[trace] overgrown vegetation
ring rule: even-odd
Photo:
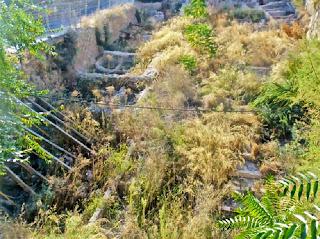
[[[318,55],[319,43],[317,40],[313,41],[307,41],[303,40],[297,48],[291,54],[288,60],[282,63],[274,74],[274,81],[266,85],[262,93],[254,103],[254,106],[258,109],[273,135],[281,139],[281,137],[290,138],[290,137],[298,143],[298,147],[307,149],[301,158],[316,162],[319,155],[318,146],[318,114],[318,89],[319,53]],[[302,167],[315,167],[307,163]]]
[[[186,16],[190,16],[196,18],[204,18],[208,16],[208,11],[206,5],[206,1],[204,0],[191,0],[190,4],[184,8],[184,12]]]
[[[15,159],[19,160],[23,155],[31,150],[36,149],[42,155],[44,154],[40,152],[39,146],[31,136],[26,134],[21,126],[25,125],[29,126],[39,122],[37,115],[30,112],[30,110],[23,106],[20,100],[21,98],[40,93],[35,90],[33,86],[29,85],[26,81],[27,77],[22,70],[21,67],[26,54],[30,54],[41,58],[41,53],[49,50],[49,48],[45,43],[37,41],[37,37],[41,36],[44,32],[41,19],[35,20],[31,15],[26,13],[26,8],[30,11],[37,8],[28,1],[13,1],[8,5],[2,1],[0,4],[0,87],[1,88],[0,95],[1,96],[0,105],[0,172],[3,173],[3,164],[8,159]],[[28,151],[22,152],[24,150]]]
[[[172,18],[152,35],[151,39],[142,45],[137,52],[137,64],[129,73],[142,74],[149,69],[156,69],[157,75],[153,82],[142,82],[133,86],[144,91],[135,105],[140,108],[115,110],[107,107],[109,113],[94,114],[76,102],[68,104],[64,113],[76,123],[78,129],[83,129],[96,139],[92,144],[95,153],[91,155],[78,155],[71,171],[62,177],[51,177],[50,182],[50,200],[40,199],[33,225],[18,221],[15,225],[22,227],[26,238],[187,238],[238,238],[246,238],[291,237],[309,233],[313,236],[318,219],[309,213],[318,213],[312,204],[317,204],[318,178],[313,174],[293,176],[274,182],[269,181],[264,185],[250,184],[252,191],[235,197],[241,205],[235,218],[222,220],[226,216],[221,210],[237,185],[236,172],[248,162],[260,167],[262,175],[285,173],[296,167],[303,169],[314,167],[319,153],[318,73],[320,62],[318,41],[309,42],[301,41],[301,45],[297,48],[297,40],[303,38],[303,31],[299,24],[280,28],[271,24],[262,26],[257,24],[263,16],[258,12],[234,11],[234,18],[251,19],[250,23],[239,23],[223,13],[210,14],[203,0],[192,0],[184,10],[185,15]],[[104,11],[84,21],[88,27],[94,27],[100,45],[107,46],[124,23],[121,19],[133,13],[132,9],[125,7],[126,11]],[[98,102],[103,98],[97,88],[94,92]],[[106,91],[116,91],[115,87],[111,86]],[[305,210],[309,210],[305,217],[300,215]],[[5,228],[12,228],[9,221]],[[307,231],[307,223],[311,230]]]

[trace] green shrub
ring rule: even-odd
[[[252,9],[244,9],[238,8],[232,11],[231,11],[230,15],[229,15],[231,19],[249,20],[250,20],[255,23],[258,22],[259,22],[263,19],[265,19],[265,15],[264,11],[260,10]]]
[[[198,23],[199,24],[195,24],[187,26],[184,31],[184,34],[186,38],[191,45],[197,49],[199,49],[201,53],[205,54],[209,54],[212,58],[216,53],[217,49],[215,42],[214,44],[214,34],[213,30],[208,24]]]
[[[294,126],[297,121],[302,119],[304,115],[304,110],[302,102],[294,102],[292,98],[297,92],[297,88],[294,82],[289,80],[281,84],[271,83],[266,85],[263,90],[260,96],[253,102],[253,106],[255,107],[262,118],[264,122],[267,126],[269,130],[268,134],[280,139],[291,139],[293,131]]]
[[[208,16],[207,6],[206,5],[205,0],[191,0],[190,4],[185,7],[184,10],[184,14],[187,16],[191,16],[197,18],[204,18]]]
[[[262,116],[269,129],[276,132],[276,136],[290,138],[295,123],[302,120],[307,123],[310,130],[303,129],[303,133],[309,144],[309,149],[315,149],[319,148],[318,124],[320,120],[319,114],[320,98],[320,80],[319,76],[320,68],[320,41],[313,41],[311,42],[303,42],[290,56],[284,68],[279,73],[280,76],[277,82],[270,83],[265,86],[261,94],[253,104]],[[316,158],[315,156],[320,154],[320,150],[314,150],[314,155],[310,158]],[[315,137],[315,131],[317,136]]]
[[[195,57],[191,55],[184,55],[180,57],[179,62],[183,65],[185,69],[192,73],[193,72],[196,70],[197,66],[197,61]]]

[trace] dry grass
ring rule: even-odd
[[[261,80],[256,74],[249,72],[244,71],[231,67],[226,67],[217,72],[212,74],[209,78],[205,80],[201,83],[200,94],[203,98],[203,104],[205,108],[221,108],[225,110],[239,109],[243,106],[245,106],[255,98],[259,93],[261,85]]]
[[[252,144],[256,142],[259,125],[258,121],[254,116],[250,115],[215,113],[204,115],[202,119],[195,119],[185,123],[183,127],[183,134],[180,139],[182,142],[178,144],[176,150],[185,160],[185,166],[190,169],[189,176],[193,178],[201,177],[204,183],[220,186],[224,184],[232,173],[244,160],[242,154],[248,151]]]
[[[2,239],[31,239],[30,235],[30,231],[27,229],[26,225],[18,223],[2,222],[0,220],[0,235]]]
[[[248,157],[252,160],[274,159],[279,155],[274,145],[263,145],[260,141],[261,126],[258,118],[253,114],[227,113],[209,113],[202,115],[177,111],[130,109],[119,112],[113,112],[112,116],[95,120],[87,110],[73,108],[73,113],[67,114],[78,126],[99,138],[100,142],[96,144],[96,154],[88,159],[79,155],[75,168],[72,173],[54,184],[58,188],[63,188],[58,196],[62,201],[56,201],[60,206],[65,204],[65,199],[74,204],[80,201],[85,212],[85,217],[75,214],[69,218],[74,222],[67,230],[55,238],[61,238],[80,233],[84,235],[92,230],[83,224],[97,207],[89,203],[86,199],[97,196],[95,192],[103,193],[108,187],[112,189],[113,202],[120,206],[115,208],[116,224],[110,217],[105,216],[108,222],[93,229],[93,235],[111,235],[118,238],[160,238],[164,239],[185,238],[231,238],[231,235],[222,235],[215,226],[215,219],[220,216],[219,208],[224,198],[230,193],[229,181],[233,173]],[[282,32],[269,27],[265,29],[256,29],[250,25],[227,22],[225,17],[216,16],[212,21],[216,29],[216,42],[219,47],[217,59],[212,60],[193,49],[183,36],[183,31],[186,26],[193,23],[190,19],[182,17],[175,18],[154,34],[150,42],[143,45],[138,52],[140,63],[132,70],[137,73],[142,72],[149,66],[155,67],[159,72],[157,79],[149,85],[150,93],[138,103],[141,105],[176,108],[185,108],[189,102],[201,101],[206,108],[238,109],[246,106],[259,92],[261,83],[256,75],[242,70],[239,65],[269,66],[282,57],[290,46],[292,40]],[[127,24],[122,19],[128,12],[130,16],[133,7],[127,7],[101,12],[85,23],[87,27],[97,27],[102,41],[107,42],[105,27],[116,32]],[[196,57],[198,69],[195,73],[187,72],[179,63],[179,58],[184,55],[190,55]],[[263,165],[263,174],[279,170],[277,163],[270,163],[266,161]],[[100,89],[96,89],[95,96],[100,97]],[[108,21],[112,21],[115,26],[110,26]]]
[[[153,85],[151,92],[150,90],[151,97],[157,99],[155,104],[162,107],[173,108],[184,108],[187,101],[193,99],[195,96],[195,84],[188,72],[180,66],[174,66],[169,66],[166,70],[162,75],[158,77],[157,81]],[[144,99],[144,104],[148,105],[148,98]]]
[[[160,72],[164,71],[168,65],[177,64],[182,55],[187,55],[198,56],[194,50],[185,39],[183,35],[183,31],[186,26],[192,24],[192,20],[188,18],[182,17],[178,17],[171,20],[163,27],[159,31],[155,33],[150,41],[146,43],[139,49],[138,53],[138,57],[140,64],[133,71],[143,72],[144,69],[149,65],[156,68]]]
[[[279,61],[285,54],[292,45],[293,41],[284,33],[270,26],[265,29],[255,29],[255,26],[246,23],[242,24],[233,21],[229,26],[225,26],[225,22],[221,22],[224,25],[216,27],[217,35],[216,41],[219,48],[218,51],[217,63],[220,65],[228,64],[241,65],[264,66],[269,66]]]
[[[283,24],[281,28],[288,36],[289,37],[296,39],[302,39],[305,35],[306,31],[303,27],[299,22],[294,22],[291,24]]]

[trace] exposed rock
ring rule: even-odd
[[[88,69],[92,66],[93,66],[99,54],[101,54],[101,53],[97,44],[97,42],[94,28],[88,28],[86,29],[78,29],[76,32],[75,43],[75,47],[77,50],[73,60],[74,70],[77,71],[83,71]]]
[[[307,38],[312,39],[312,38],[316,38],[320,39],[320,8],[318,11],[317,9],[313,15],[312,16],[309,25],[309,29],[307,33]]]
[[[103,217],[104,209],[105,208],[97,208],[93,215],[92,216],[89,221],[89,223],[95,223],[95,222]],[[104,194],[103,198],[104,200],[108,200],[111,197],[112,191],[109,187],[106,192]]]
[[[260,6],[266,13],[269,17],[282,21],[291,21],[295,19],[296,17],[296,12],[294,7],[290,1],[286,0],[277,1],[273,0],[274,1],[269,0],[267,1],[263,1],[264,4]]]
[[[305,8],[310,15],[314,15],[316,13],[317,9],[316,9],[314,4],[314,0],[306,0],[304,1],[305,5]]]

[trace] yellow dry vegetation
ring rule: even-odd
[[[79,196],[76,201],[85,200],[84,216],[75,215],[75,223],[79,222],[79,232],[85,230],[88,219],[97,208],[97,200],[85,201],[86,194],[94,198],[96,190],[103,194],[108,188],[112,189],[112,199],[102,217],[107,221],[99,229],[103,228],[104,234],[114,238],[159,238],[164,239],[187,238],[232,238],[231,234],[225,235],[216,228],[215,221],[219,216],[223,200],[230,195],[231,185],[230,179],[237,168],[243,164],[245,160],[256,161],[264,161],[272,159],[274,163],[263,163],[263,173],[275,172],[281,169],[274,159],[278,156],[277,145],[262,143],[261,124],[259,118],[252,113],[224,112],[212,112],[208,113],[179,111],[180,110],[146,109],[115,110],[107,119],[102,113],[100,122],[94,121],[91,114],[81,110],[69,116],[80,126],[95,135],[101,140],[95,146],[96,154],[87,159],[82,154],[78,157],[76,166],[69,176],[56,183],[56,187],[67,188],[58,195],[62,200],[72,195]],[[228,22],[224,16],[211,18],[216,33],[215,42],[218,47],[218,55],[213,59],[193,49],[185,38],[183,33],[186,26],[195,23],[191,18],[177,17],[171,20],[152,36],[151,40],[143,45],[138,52],[139,64],[131,71],[142,74],[148,66],[156,68],[159,73],[158,77],[148,86],[149,90],[145,97],[139,101],[138,106],[150,106],[171,108],[201,107],[215,110],[248,109],[248,104],[260,93],[261,77],[247,70],[245,66],[269,66],[284,56],[293,42],[286,34],[270,26],[260,28],[244,23]],[[117,32],[126,24],[120,16],[130,17],[134,11],[130,5],[111,11],[107,10],[99,13],[86,23],[88,27],[96,27],[107,42],[105,28]],[[197,62],[197,70],[187,71],[179,62],[180,58],[186,55],[194,57]],[[66,228],[65,235],[69,232],[79,233],[71,230],[75,224],[70,224],[70,229]],[[99,237],[100,230],[91,232]],[[94,94],[99,97],[99,89]],[[116,25],[110,26],[109,21]]]
[[[280,60],[293,45],[294,40],[288,37],[285,33],[271,25],[260,29],[253,25],[246,23],[238,23],[234,21],[229,24],[230,25],[225,26],[223,21],[221,27],[216,27],[216,41],[219,48],[218,50],[217,63],[222,65],[227,64],[243,65],[262,66],[270,66]]]
[[[180,58],[185,55],[198,56],[194,49],[190,45],[186,40],[183,34],[184,28],[188,25],[192,24],[193,22],[192,18],[181,17],[177,17],[172,19],[163,27],[157,32],[153,34],[152,39],[144,44],[138,51],[138,58],[140,62],[137,66],[133,71],[139,72],[143,72],[147,66],[151,66],[155,68],[160,72],[164,70],[169,65],[177,64]]]

